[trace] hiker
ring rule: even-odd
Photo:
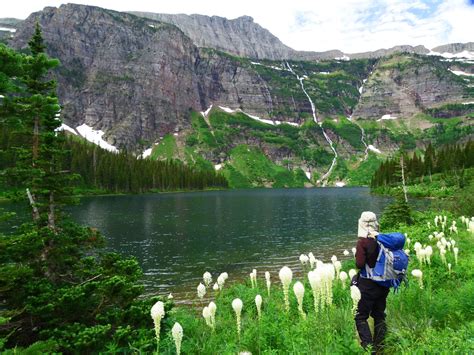
[[[355,322],[362,346],[365,350],[368,346],[372,346],[374,350],[380,349],[386,332],[385,316],[386,300],[390,288],[379,285],[374,281],[364,276],[359,272],[355,277],[355,282],[361,293],[361,298],[358,305],[355,317]],[[376,238],[379,233],[379,228],[376,215],[372,212],[367,211],[362,213],[358,223],[358,238],[355,255],[357,268],[365,270],[366,265],[374,269],[379,251],[379,247]],[[374,335],[372,336],[367,320],[370,315],[374,320]]]

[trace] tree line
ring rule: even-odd
[[[419,153],[415,152],[411,154],[404,152],[383,162],[373,176],[371,182],[371,187],[390,186],[399,185],[402,179],[401,174],[401,163],[403,163],[405,178],[407,183],[414,183],[418,181],[422,181],[426,178],[431,178],[432,174],[441,173],[449,175],[456,174],[462,176],[464,169],[474,167],[474,141],[469,141],[463,145],[454,144],[446,145],[436,150],[430,143],[425,150]]]

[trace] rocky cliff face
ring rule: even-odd
[[[432,49],[433,52],[444,53],[454,53],[452,54],[460,53],[464,51],[474,52],[474,42],[470,42],[466,43],[454,43],[438,46]]]

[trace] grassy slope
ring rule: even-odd
[[[291,311],[287,314],[284,309],[283,296],[276,274],[271,275],[273,284],[270,297],[268,298],[263,278],[263,270],[259,270],[258,289],[252,289],[249,284],[238,283],[217,295],[211,290],[211,298],[215,299],[217,305],[216,328],[214,332],[206,325],[201,315],[201,309],[175,308],[167,321],[170,326],[176,320],[184,327],[183,352],[206,354],[234,354],[240,351],[250,351],[254,354],[263,353],[270,354],[359,353],[363,353],[358,343],[351,309],[352,305],[348,288],[343,288],[340,282],[336,282],[334,288],[334,305],[320,314],[315,313],[309,283],[300,274],[293,279],[305,282],[304,309],[309,318],[303,321],[297,311],[297,302],[290,286]],[[447,236],[455,239],[459,248],[459,263],[455,263],[453,253],[447,252],[447,261],[452,264],[452,273],[442,262],[436,249],[436,239],[429,240],[428,235],[436,230],[433,225],[434,213],[418,214],[416,225],[401,228],[410,238],[411,259],[409,269],[421,268],[424,274],[424,288],[421,289],[410,273],[408,286],[403,286],[399,293],[389,295],[387,310],[388,333],[385,353],[420,353],[466,354],[474,351],[474,265],[474,235],[467,233],[458,218],[457,223],[461,233]],[[413,245],[415,241],[432,245],[435,252],[430,265],[420,265],[414,256]],[[241,298],[244,304],[242,320],[242,334],[239,341],[236,331],[235,318],[230,303],[236,297]],[[163,334],[161,345],[162,353],[172,353],[174,345],[169,334]],[[263,317],[258,321],[254,300],[256,294],[261,294],[263,298]],[[346,261],[343,267],[346,271],[354,266],[352,261]],[[453,219],[449,217],[448,226]],[[429,228],[427,222],[432,222]]]

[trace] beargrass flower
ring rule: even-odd
[[[348,273],[351,280],[352,280],[352,279],[357,273],[358,272],[354,269],[350,269]]]
[[[206,288],[202,283],[199,283],[198,287],[197,285],[197,294],[200,299],[203,299],[204,295],[205,297],[206,292]]]
[[[433,251],[432,247],[428,245],[424,250],[425,259],[428,264],[430,265],[431,263],[431,257],[433,253]]]
[[[256,307],[258,316],[259,321],[261,318],[261,313],[262,299],[261,295],[256,295],[255,300]]]
[[[331,262],[334,264],[338,259],[337,256],[333,255],[331,258]]]
[[[358,304],[361,298],[361,293],[358,287],[354,285],[353,284],[350,288],[351,297],[353,304],[352,311],[354,315],[356,311],[357,310]]]
[[[289,302],[289,297],[288,293],[290,284],[292,280],[292,273],[291,269],[285,266],[279,270],[279,277],[281,281],[283,289],[285,304],[286,310],[288,313],[290,307]]]
[[[351,250],[354,257],[355,257],[356,252],[356,248],[354,246]]]
[[[250,276],[251,284],[252,288],[257,287],[257,270],[255,269],[254,268],[250,274]]]
[[[157,349],[159,349],[160,333],[160,324],[162,319],[165,315],[164,303],[160,301],[159,301],[155,303],[151,309],[150,313],[154,323],[155,334],[157,343]]]
[[[215,284],[214,282],[213,289],[214,291],[218,291],[219,290],[219,286],[217,282]]]
[[[222,290],[223,286],[224,286],[225,282],[228,277],[227,273],[222,273],[218,276],[217,281],[217,283],[220,290]]]
[[[416,278],[419,284],[421,290],[422,288],[423,290],[423,282],[422,278],[423,274],[421,270],[417,269],[413,269],[415,270],[412,270],[412,276]]]
[[[212,276],[209,272],[205,272],[203,275],[203,280],[206,287],[208,287],[212,282]]]
[[[217,307],[215,303],[211,301],[208,306],[209,312],[210,310],[211,317],[211,321],[213,329],[215,328],[215,318]]]
[[[342,265],[340,261],[337,260],[333,263],[334,267],[334,268],[336,272],[336,278],[340,277],[339,276],[340,271],[342,267]]]
[[[348,250],[347,249],[343,251],[343,255],[345,256],[348,256],[350,254]]]
[[[474,234],[474,221],[470,221],[469,224],[468,231]]]
[[[270,272],[266,271],[265,274],[266,283],[267,289],[267,293],[269,297],[270,295],[271,282],[270,277]]]
[[[453,251],[455,260],[455,264],[457,264],[458,260],[458,256],[459,248],[455,247],[454,246]]]
[[[170,300],[174,298],[172,294],[173,293],[169,293],[168,297],[166,297]]]
[[[448,263],[447,265],[448,269],[448,273],[451,273],[452,266],[451,263]]]
[[[316,259],[311,251],[308,255],[311,269],[314,269],[316,263]]]
[[[411,242],[410,238],[406,238],[407,248],[409,248]]]
[[[243,302],[238,298],[237,298],[232,301],[232,307],[236,315],[237,331],[239,339],[240,338],[241,328],[241,314],[243,306]]]
[[[208,306],[207,306],[203,308],[202,315],[205,320],[206,324],[210,327],[212,328],[212,325],[211,314],[210,310]]]
[[[348,274],[344,271],[341,271],[339,275],[339,279],[340,279],[342,283],[342,287],[345,288],[346,286],[346,282],[348,278]]]
[[[300,314],[303,319],[306,319],[306,315],[303,310],[303,301],[305,289],[304,290],[304,285],[299,281],[298,281],[294,284],[293,289],[294,293],[296,297],[298,305],[298,310]]]
[[[440,251],[440,256],[442,260],[443,263],[446,264],[446,249],[442,248],[440,248],[439,253]]]
[[[181,351],[181,346],[183,335],[183,329],[181,325],[177,322],[176,322],[173,327],[172,330],[172,336],[174,340],[176,348],[176,351],[177,355],[179,355]]]
[[[309,261],[309,257],[307,255],[303,254],[301,254],[299,258],[300,261],[302,265],[303,266],[307,265]]]
[[[322,302],[321,297],[322,280],[321,277],[320,272],[319,272],[315,270],[314,271],[310,271],[308,274],[308,278],[312,291],[313,295],[315,312],[318,313],[320,308],[321,302]]]

